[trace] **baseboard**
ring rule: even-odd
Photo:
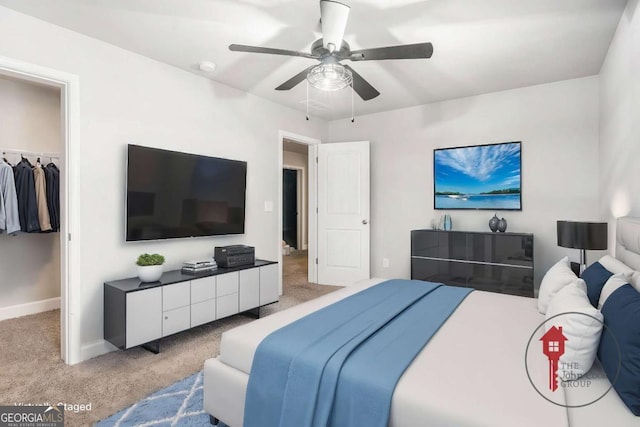
[[[54,298],[5,307],[0,308],[0,321],[33,314],[44,312],[60,308],[61,303],[59,297]]]
[[[105,340],[98,340],[88,345],[83,345],[81,349],[81,361],[85,361],[92,358],[114,351],[119,349]]]
[[[303,244],[302,246],[302,250],[308,250],[308,246],[307,244]]]

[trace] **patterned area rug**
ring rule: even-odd
[[[201,371],[193,375],[177,382],[145,398],[131,406],[97,423],[96,427],[134,427],[205,426],[211,426],[208,415],[203,411],[203,372]],[[218,427],[226,427],[221,422]]]

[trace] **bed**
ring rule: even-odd
[[[545,330],[536,328],[545,321],[545,316],[537,311],[536,299],[479,291],[475,291],[468,295],[408,367],[398,382],[392,397],[388,427],[443,426],[477,427],[482,426],[581,426],[640,426],[640,419],[629,410],[614,390],[607,391],[611,385],[597,362],[589,373],[590,393],[600,389],[605,396],[590,405],[574,407],[584,401],[584,387],[567,387],[554,393],[541,387],[536,391],[529,378],[540,380],[548,377],[548,361],[541,352],[526,352],[529,377],[525,370],[525,352],[529,342],[538,342]],[[296,306],[226,332],[222,336],[219,356],[206,361],[204,367],[204,410],[231,427],[241,427],[243,423],[245,398],[254,355],[260,342],[272,332],[326,306],[380,283],[383,279],[371,279]],[[616,255],[634,270],[640,270],[640,219],[621,218],[617,226]]]

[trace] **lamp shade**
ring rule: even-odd
[[[608,223],[585,222],[563,221],[557,221],[557,242],[558,246],[570,248],[592,250],[606,250],[608,241]]]

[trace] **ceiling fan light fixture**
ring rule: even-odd
[[[327,64],[320,64],[314,67],[308,72],[307,77],[308,82],[314,87],[320,90],[327,91],[334,91],[346,88],[346,87],[351,85],[353,78],[352,73],[345,67],[338,63],[329,63]]]

